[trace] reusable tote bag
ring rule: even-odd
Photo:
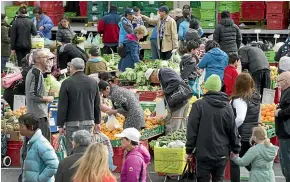
[[[64,135],[60,135],[58,141],[58,145],[56,151],[55,151],[57,156],[58,156],[59,161],[63,160],[67,155],[66,146],[66,139]]]

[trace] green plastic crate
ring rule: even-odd
[[[268,138],[272,138],[276,136],[275,129],[276,128],[271,128],[273,129],[268,129],[267,132],[267,136]]]
[[[269,63],[275,63],[274,56],[275,58],[275,52],[272,50],[264,52],[266,57],[267,57]]]
[[[100,13],[107,12],[108,10],[108,4],[104,2],[98,2],[96,3],[88,2],[88,11],[89,15],[91,13]]]
[[[5,6],[5,12],[6,16],[8,14],[14,14],[15,17],[16,12],[19,10],[20,6]]]
[[[203,29],[214,29],[216,25],[216,22],[212,20],[200,20],[200,24]]]
[[[76,16],[76,12],[66,12],[63,14],[67,17],[75,17]]]
[[[216,9],[216,2],[205,1],[201,1],[200,4],[201,9],[214,10]]]
[[[156,106],[156,102],[149,102],[141,101],[140,104],[143,109],[144,110],[148,108],[148,110],[149,108],[151,112],[155,111]]]
[[[201,15],[200,8],[192,8],[192,15],[196,17],[197,19],[201,19]]]
[[[216,16],[215,11],[205,9],[201,9],[200,12],[200,19],[211,20],[215,20],[216,18]]]
[[[224,11],[229,11],[231,13],[240,12],[240,6],[236,6],[226,5],[219,5],[218,9],[219,13],[220,13]]]
[[[89,14],[88,15],[88,21],[91,21],[96,22],[100,20],[103,16],[103,13],[95,14],[91,13]]]
[[[201,2],[199,1],[190,1],[190,4],[191,8],[200,8],[201,6]]]

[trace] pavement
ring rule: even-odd
[[[4,182],[17,182],[19,174],[20,174],[21,170],[18,168],[1,168],[1,181]],[[154,165],[153,163],[149,165],[147,169],[147,182],[165,182],[165,178],[164,176],[158,176],[157,173],[154,172]],[[275,163],[273,168],[275,172],[276,180],[276,182],[286,182],[286,181],[282,174],[280,165],[279,163]],[[249,175],[249,174],[245,168],[241,168],[241,177],[248,177]],[[174,179],[167,179],[166,181],[169,182],[177,182],[177,177],[172,178]],[[116,173],[115,174],[119,179],[120,175],[121,174]],[[231,181],[225,180],[225,182],[229,182]]]

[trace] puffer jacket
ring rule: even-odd
[[[192,41],[199,42],[201,45],[201,41],[200,32],[198,32],[198,30],[193,29],[189,28],[185,35],[185,38],[186,42]]]
[[[26,137],[23,143],[23,145],[21,151],[22,172],[22,182],[52,182],[52,177],[56,174],[59,162],[58,158],[53,148],[49,142],[42,134],[41,130],[39,128],[29,141]],[[25,154],[26,152],[26,156],[25,158]]]
[[[206,69],[206,72],[204,80],[206,81],[208,77],[209,77],[213,74],[218,74],[216,75],[220,76],[220,79],[223,80],[224,74],[224,70],[225,68],[228,64],[228,55],[223,51],[219,48],[213,48],[204,55],[202,59],[198,65],[198,67],[202,69]]]
[[[112,85],[111,87],[111,91],[110,95],[114,108],[117,109],[118,113],[122,114],[126,117],[123,128],[128,128],[133,127],[139,130],[145,126],[144,119],[144,113],[141,107],[135,94],[129,90],[118,86],[116,85]]]
[[[118,69],[123,72],[124,72],[126,68],[134,68],[136,63],[140,62],[139,54],[140,50],[140,46],[138,42],[137,37],[133,34],[128,34],[123,42],[123,44],[125,48],[125,57],[121,58],[121,59],[118,65]]]
[[[245,46],[243,47],[241,47],[238,51],[239,56],[241,61],[242,69],[248,69],[251,74],[255,73],[257,71],[261,70],[265,70],[265,69],[269,70],[269,63],[265,54],[261,49],[257,47]]]
[[[37,31],[36,28],[31,20],[25,15],[18,15],[12,25],[11,40],[11,50],[19,50],[23,49],[26,50],[30,50],[31,48],[31,35],[35,36],[37,35]]]
[[[280,61],[281,57],[286,56],[290,57],[290,36],[286,39],[285,44],[282,45],[279,49],[275,56],[274,60],[278,62]]]
[[[53,38],[51,36],[51,30],[54,26],[53,22],[52,22],[51,18],[46,15],[42,14],[39,22],[36,21],[38,20],[34,17],[32,20],[34,24],[37,29],[38,30],[43,34],[45,38],[49,39]],[[44,28],[43,30],[39,30],[39,29],[42,25]]]
[[[214,32],[213,38],[216,42],[220,44],[220,48],[225,52],[228,53],[233,52],[237,52],[241,45],[242,37],[239,27],[235,24],[234,23],[232,19],[228,18],[223,18],[217,26]]]
[[[70,26],[68,28],[64,28],[61,24],[59,24],[58,29],[56,36],[56,40],[63,43],[71,43],[73,38],[75,35],[75,33]]]
[[[124,17],[122,17],[120,23],[119,21],[118,25],[120,29],[119,36],[119,44],[122,44],[128,34],[132,34],[133,32],[133,26],[131,21]]]
[[[197,76],[196,64],[198,61],[198,60],[197,56],[190,54],[184,54],[181,58],[180,67],[180,71],[181,77],[183,80],[187,80],[187,81],[191,80],[195,80],[195,79]]]
[[[1,24],[1,56],[10,56],[11,51],[10,46],[10,27],[6,22],[2,21]]]
[[[126,158],[125,156],[125,161],[122,167],[121,178],[121,182],[146,182],[147,170],[147,166],[149,163],[151,158],[149,153],[147,149],[141,144],[131,151],[127,153]]]
[[[238,129],[241,136],[241,140],[247,142],[248,142],[252,135],[252,130],[253,128],[258,126],[259,121],[260,105],[260,97],[258,93],[256,91],[253,95],[250,100],[245,101],[247,104],[247,111],[245,119],[243,123]],[[236,111],[234,107],[233,108],[233,109],[236,116]],[[235,99],[237,98],[233,98],[233,100]],[[233,101],[232,102],[233,104]]]

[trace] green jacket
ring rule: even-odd
[[[10,28],[8,24],[2,21],[1,24],[1,56],[10,56],[11,51],[10,44],[10,38],[9,34]]]
[[[241,158],[239,157],[234,158],[233,161],[240,166],[248,166],[250,163],[252,167],[249,178],[249,182],[275,182],[275,175],[273,169],[273,163],[276,156],[277,155],[278,147],[273,145],[272,144],[268,147],[263,144],[257,144],[249,149],[245,155]]]

